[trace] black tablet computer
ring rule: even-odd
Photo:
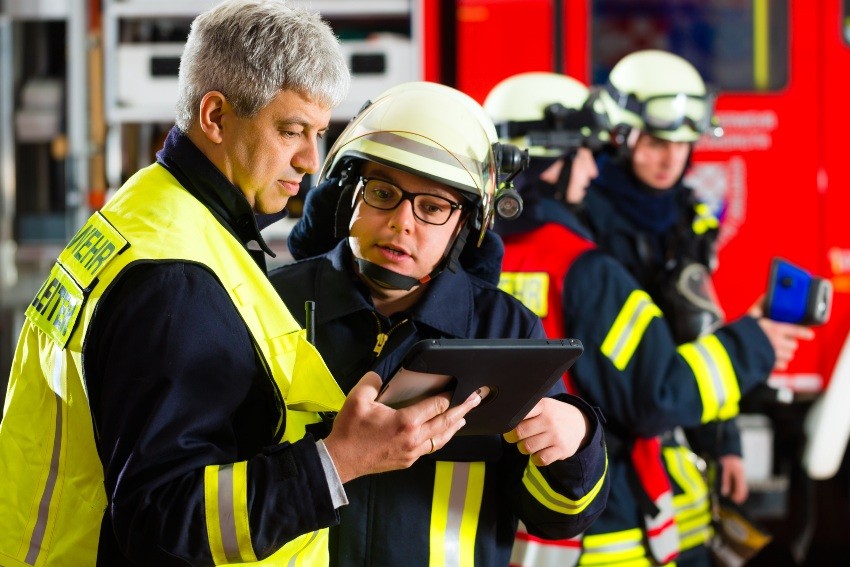
[[[462,403],[475,390],[482,389],[482,403],[467,414],[465,425],[457,435],[480,435],[501,434],[513,429],[575,362],[584,350],[578,339],[560,339],[430,339],[417,342],[405,356],[400,368],[384,385],[377,400],[393,407],[403,407],[431,395],[444,391],[452,391],[452,406]]]

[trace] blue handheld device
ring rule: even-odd
[[[832,284],[827,280],[813,276],[798,266],[779,257],[772,259],[767,295],[765,301],[765,312],[767,317],[777,321],[808,325],[819,325],[827,322],[831,310]]]

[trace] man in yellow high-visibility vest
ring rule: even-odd
[[[0,564],[9,567],[32,565],[320,565],[327,562],[326,527],[339,522],[338,509],[347,502],[342,483],[360,475],[407,467],[421,455],[443,446],[463,424],[463,415],[481,400],[477,394],[451,410],[446,394],[397,411],[375,401],[381,380],[367,373],[345,400],[322,360],[266,278],[265,254],[272,254],[260,233],[255,214],[278,213],[298,191],[303,176],[319,169],[318,141],[328,129],[332,109],[346,97],[350,77],[336,37],[318,15],[277,0],[228,0],[195,18],[180,64],[177,120],[154,164],[139,171],[73,236],[29,306],[13,364],[0,432]],[[333,432],[321,442],[309,434],[324,412],[339,412]]]

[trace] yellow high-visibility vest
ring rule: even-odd
[[[84,382],[82,359],[87,329],[99,299],[125,268],[136,261],[183,260],[204,264],[219,278],[249,330],[255,344],[285,404],[284,441],[294,441],[304,437],[306,424],[318,422],[318,412],[339,410],[345,398],[320,356],[255,262],[241,244],[159,164],[153,164],[134,175],[102,210],[92,216],[66,247],[28,308],[11,370],[0,433],[0,563],[6,567],[82,565],[95,565],[101,521],[107,503]],[[247,517],[246,462],[207,466],[205,473],[205,495],[210,551],[216,564],[297,565],[327,565],[327,529],[297,537],[265,561],[256,562]],[[220,490],[227,490],[227,498],[218,498]]]

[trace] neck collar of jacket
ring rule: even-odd
[[[156,154],[157,162],[167,169],[193,196],[206,206],[217,219],[241,242],[246,245],[254,240],[264,253],[275,257],[260,233],[257,217],[242,192],[231,183],[184,133],[174,126],[169,133],[161,150]]]
[[[427,325],[446,337],[461,337],[470,336],[473,316],[473,294],[471,278],[461,267],[455,273],[445,269],[437,278],[429,282],[418,302],[408,311],[407,316],[418,325]],[[317,286],[316,302],[323,306],[321,310],[322,315],[315,321],[319,325],[363,309],[374,310],[368,287],[359,280],[354,269],[353,254],[345,238],[332,250],[323,256],[330,261],[323,264],[316,278]],[[445,309],[445,305],[451,305],[452,309]]]
[[[681,181],[668,190],[660,191],[652,188],[641,182],[629,171],[608,156],[602,156],[599,161],[599,176],[592,182],[592,186],[604,195],[618,213],[625,217],[642,229],[657,234],[664,234],[677,223],[679,211],[677,205],[681,194],[689,190]]]

